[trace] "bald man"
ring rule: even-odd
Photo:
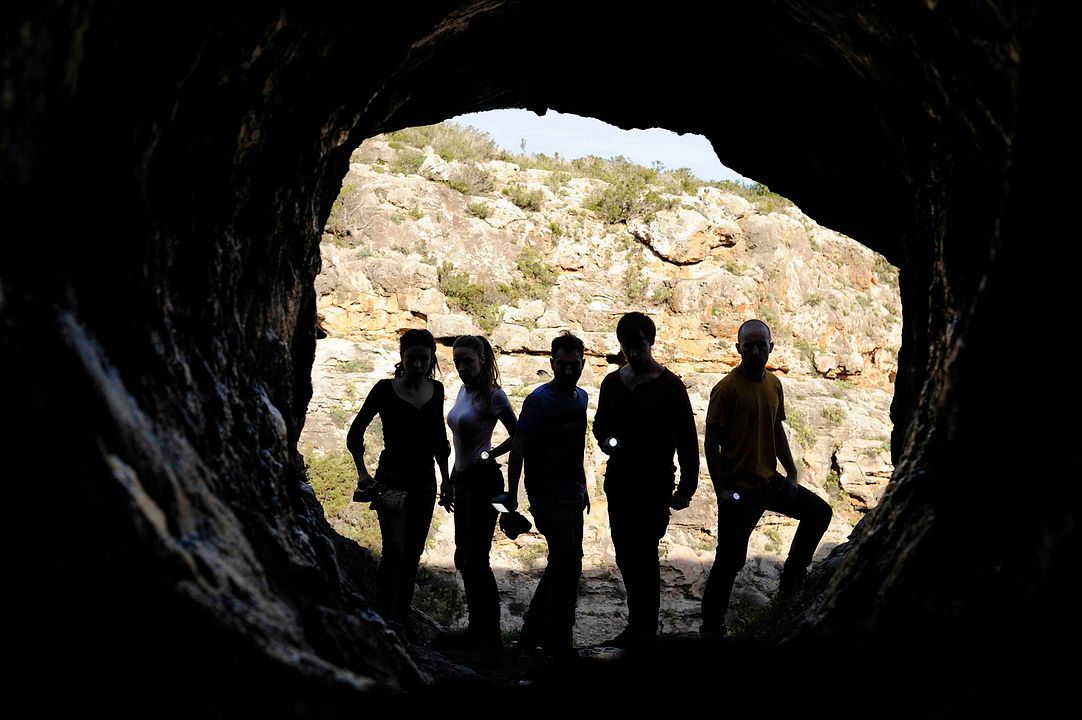
[[[799,525],[782,572],[778,593],[783,597],[800,588],[816,548],[829,525],[832,515],[831,506],[800,484],[798,473],[782,423],[785,418],[783,391],[780,380],[765,369],[774,345],[769,327],[760,320],[749,320],[739,328],[736,347],[742,362],[712,389],[706,421],[705,452],[708,468],[718,499],[718,547],[703,597],[701,633],[708,637],[723,637],[726,633],[725,618],[736,575],[745,564],[749,537],[766,509],[800,520]],[[786,475],[777,472],[778,460]]]

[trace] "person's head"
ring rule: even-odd
[[[652,357],[651,348],[654,343],[656,335],[656,328],[654,322],[647,316],[640,312],[631,312],[624,315],[617,324],[616,333],[623,354],[629,365],[636,370],[641,370],[649,366]]]
[[[492,410],[492,389],[499,386],[499,374],[493,349],[484,336],[464,335],[458,337],[453,346],[453,357],[455,366],[462,381],[470,391],[475,393],[475,399],[485,411]],[[488,392],[475,392],[479,390],[485,390]]]
[[[435,339],[427,329],[409,329],[400,338],[399,348],[400,352],[400,361],[395,368],[395,377],[424,377],[433,379],[438,368]]]
[[[770,329],[765,323],[757,319],[752,319],[743,323],[739,328],[736,348],[741,357],[741,364],[745,370],[754,373],[759,373],[764,370],[770,354],[774,347]]]
[[[550,365],[553,373],[555,385],[561,390],[569,392],[575,387],[584,367],[584,345],[581,339],[566,331],[552,339]]]

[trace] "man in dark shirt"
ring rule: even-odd
[[[758,320],[748,320],[739,328],[737,347],[742,362],[715,386],[711,393],[706,422],[705,454],[719,502],[718,541],[715,560],[703,595],[701,632],[708,637],[725,636],[724,621],[736,575],[745,563],[749,537],[766,509],[800,520],[781,578],[778,595],[785,595],[799,589],[818,543],[829,526],[833,511],[827,503],[798,483],[798,472],[781,422],[786,418],[781,381],[764,368],[774,346],[768,325]],[[787,474],[783,476],[776,471],[779,459]]]
[[[519,477],[525,460],[525,483],[531,511],[538,529],[546,538],[548,545],[548,562],[525,617],[518,645],[529,652],[541,647],[554,658],[562,659],[575,656],[572,637],[582,556],[583,510],[589,507],[583,463],[585,446],[587,394],[576,385],[584,366],[584,344],[576,337],[566,332],[552,341],[550,363],[554,380],[539,387],[526,398],[521,410],[508,464],[508,493],[502,500],[509,511],[516,510]]]
[[[593,431],[602,451],[609,454],[604,482],[616,560],[624,581],[628,606],[628,627],[607,645],[625,648],[656,638],[660,605],[660,569],[657,549],[668,524],[671,509],[686,509],[697,487],[699,467],[697,432],[689,398],[682,380],[651,357],[656,331],[653,321],[641,312],[624,314],[617,326],[617,337],[627,364],[607,376],[602,383]],[[680,482],[674,493],[674,452],[680,463]]]

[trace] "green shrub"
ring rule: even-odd
[[[535,190],[531,191],[527,190],[525,186],[516,183],[504,188],[503,194],[509,198],[515,205],[524,210],[531,211],[539,211],[543,204],[543,194],[541,190]]]
[[[487,203],[480,201],[468,203],[466,211],[468,215],[481,219],[486,219],[493,214],[492,208]]]
[[[545,180],[545,184],[554,194],[558,194],[565,184],[571,179],[571,175],[569,173],[561,171],[550,172],[550,174]]]
[[[815,442],[815,436],[814,432],[801,411],[794,407],[786,408],[786,422],[794,432],[800,445],[806,448],[810,448],[814,446]]]
[[[654,290],[652,296],[652,300],[659,305],[668,304],[673,295],[673,288],[666,284],[659,284]]]
[[[351,422],[353,415],[346,409],[339,406],[333,406],[328,412],[329,418],[336,427],[342,427]]]
[[[450,263],[445,261],[438,267],[439,286],[450,305],[469,313],[486,333],[490,333],[500,322],[500,306],[514,302],[515,292],[513,288],[505,284],[493,285],[474,283],[465,271],[457,269]]]
[[[636,215],[640,204],[640,198],[644,192],[644,183],[628,180],[611,184],[602,190],[592,194],[585,200],[585,207],[595,212],[603,222],[610,224],[625,223]]]
[[[395,158],[391,165],[391,170],[396,173],[406,175],[417,174],[425,159],[424,153],[410,148],[404,148],[396,152]]]
[[[534,299],[543,299],[547,298],[550,288],[555,285],[558,275],[555,269],[547,264],[543,255],[533,247],[526,247],[521,250],[516,259],[517,268],[523,274],[523,280],[512,283],[516,294]]]
[[[781,552],[783,548],[783,541],[779,530],[776,527],[770,526],[763,530],[764,535],[768,538],[767,551],[776,554]]]
[[[644,276],[644,263],[641,253],[629,251],[629,263],[623,274],[623,285],[624,297],[629,304],[635,304],[640,302],[644,299],[648,286],[648,282]]]
[[[350,229],[356,229],[360,223],[365,212],[357,184],[348,181],[342,187],[331,208],[326,225],[325,232],[338,236],[345,236]]]
[[[719,189],[724,192],[740,196],[749,201],[761,212],[772,212],[792,205],[793,203],[786,198],[771,191],[766,186],[759,183],[748,185],[739,182],[728,180],[710,182],[705,184]]]
[[[449,187],[465,195],[481,195],[492,191],[494,187],[494,179],[488,171],[472,162],[455,168],[450,174],[447,183]]]
[[[705,184],[705,183],[693,175],[692,171],[688,168],[679,168],[663,174],[661,180],[666,191],[672,194],[680,194],[695,195],[699,187]]]
[[[814,354],[818,347],[805,338],[796,338],[794,341],[794,346],[800,351],[802,356],[806,359],[808,363],[814,365]]]
[[[846,415],[844,408],[840,406],[827,406],[822,409],[822,416],[828,420],[831,424],[840,424]]]
[[[432,147],[436,154],[446,161],[484,161],[494,159],[500,155],[500,150],[486,133],[469,126],[462,126],[455,123],[446,122],[438,124],[408,128],[388,133],[384,136],[392,147],[405,145],[417,148]]]
[[[341,373],[346,373],[369,372],[374,369],[374,365],[369,359],[362,358],[345,361],[339,361],[334,365],[335,370]]]
[[[357,483],[357,470],[351,455],[347,453],[328,454],[321,456],[314,453],[310,447],[304,453],[306,475],[309,485],[324,509],[325,514],[332,527],[341,534],[378,553],[381,548],[381,539],[377,516],[365,505],[352,503],[352,495]]]
[[[837,511],[844,512],[852,509],[849,495],[845,490],[841,484],[839,475],[837,470],[831,468],[824,483],[824,486],[830,500],[830,503]]]
[[[877,256],[874,263],[873,271],[880,281],[882,283],[891,287],[897,287],[899,282],[899,269],[891,264],[883,256]]]
[[[422,565],[418,571],[414,602],[417,608],[442,625],[447,626],[455,624],[465,613],[465,599],[463,591],[453,574],[435,571]]]

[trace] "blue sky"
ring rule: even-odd
[[[668,170],[688,166],[697,177],[707,180],[733,180],[750,181],[721,164],[707,139],[700,135],[688,134],[682,135],[660,128],[645,130],[624,130],[595,119],[551,111],[540,117],[528,110],[496,110],[458,116],[450,120],[455,123],[472,126],[489,134],[499,147],[514,153],[521,153],[520,140],[526,139],[525,153],[553,155],[558,152],[564,158],[571,159],[591,155],[607,158],[620,155],[648,167],[655,161],[661,161]]]

